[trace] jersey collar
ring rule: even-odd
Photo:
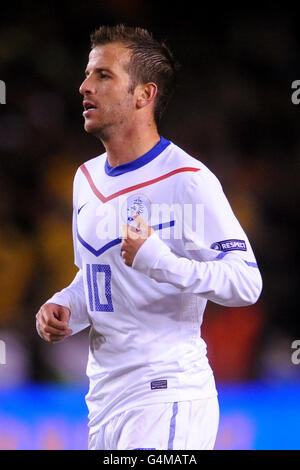
[[[145,165],[150,162],[160,154],[171,142],[161,136],[160,141],[151,149],[146,153],[140,157],[130,162],[113,167],[110,166],[106,158],[105,165],[105,171],[107,175],[112,176],[117,176],[137,169]]]

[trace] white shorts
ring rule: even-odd
[[[168,403],[163,403],[134,408],[116,416],[100,428],[98,432],[89,436],[89,450],[132,450],[136,449],[165,450],[212,450],[215,443],[219,421],[219,408],[217,396],[206,399]]]

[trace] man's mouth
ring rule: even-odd
[[[84,106],[83,116],[87,117],[90,114],[97,108],[95,104],[89,101],[85,100],[84,102],[83,100],[83,108]]]

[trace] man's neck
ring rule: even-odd
[[[135,160],[149,151],[160,141],[160,136],[155,125],[142,131],[135,129],[130,132],[124,133],[119,133],[112,136],[108,139],[102,142],[106,150],[109,165],[112,167],[118,166]]]

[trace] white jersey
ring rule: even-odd
[[[163,137],[159,143],[143,156],[129,163],[115,167],[109,167],[106,153],[90,160],[78,169],[74,181],[74,240],[75,262],[79,270],[72,284],[47,300],[71,308],[70,326],[74,333],[90,326],[90,344],[87,374],[90,380],[90,387],[86,399],[89,410],[89,423],[92,433],[114,416],[133,407],[162,402],[176,402],[206,398],[217,395],[213,374],[206,355],[206,345],[201,336],[201,326],[207,299],[225,306],[239,306],[252,304],[258,299],[262,286],[261,276],[249,241],[231,209],[218,180],[206,166]],[[156,230],[140,248],[131,267],[126,266],[120,252],[122,224],[132,224],[134,213],[138,213]]]

